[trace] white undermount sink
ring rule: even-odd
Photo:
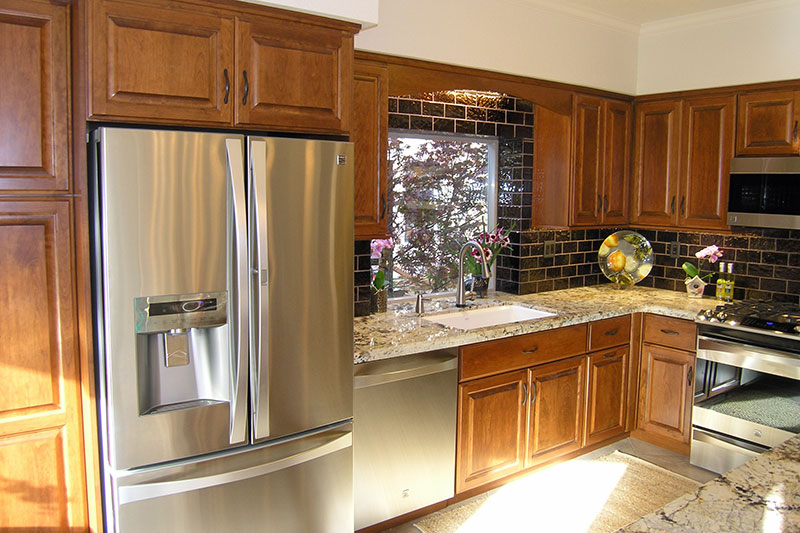
[[[504,306],[488,307],[469,310],[461,310],[453,312],[425,317],[422,320],[458,329],[467,330],[504,324],[555,316],[555,313],[517,305],[502,305]]]

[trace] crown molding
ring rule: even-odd
[[[640,35],[647,35],[665,33],[713,24],[717,24],[753,16],[764,12],[771,11],[793,6],[800,7],[800,0],[754,0],[747,3],[700,12],[642,24],[640,30]]]
[[[609,29],[635,35],[638,35],[640,31],[640,24],[609,15],[600,11],[588,8],[579,8],[563,4],[557,0],[511,0],[518,4],[529,6],[542,11],[555,14],[564,15],[574,18]]]

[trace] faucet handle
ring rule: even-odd
[[[424,302],[423,293],[421,292],[417,292],[416,294],[416,298],[415,311],[418,315],[422,315],[424,312]]]

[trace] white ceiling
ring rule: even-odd
[[[639,25],[657,22],[678,17],[690,16],[710,11],[748,4],[763,4],[765,0],[523,0],[527,2],[562,11],[568,11],[590,17],[599,17],[613,19],[626,24]]]

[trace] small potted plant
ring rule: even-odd
[[[467,240],[474,240],[482,246],[487,262],[488,269],[491,269],[499,252],[510,245],[510,241],[509,234],[513,231],[514,225],[506,231],[501,227],[497,227],[493,232],[488,232],[484,231],[472,239]],[[470,255],[466,256],[465,267],[472,276],[472,290],[481,297],[485,297],[487,293],[489,284],[489,278],[484,278],[482,275],[481,259],[478,250],[473,248]]]
[[[699,298],[703,296],[704,290],[710,279],[714,275],[713,271],[701,276],[702,265],[705,260],[710,264],[716,263],[719,258],[723,256],[723,250],[719,249],[716,245],[711,245],[699,251],[695,255],[698,260],[698,266],[688,262],[682,263],[682,268],[687,276],[685,283],[688,296],[694,298]]]
[[[379,312],[384,312],[387,310],[388,292],[388,283],[385,270],[387,261],[385,256],[384,251],[393,249],[394,245],[393,241],[390,237],[389,239],[376,239],[371,242],[371,259],[377,259],[377,268],[373,274],[370,286],[371,290],[370,308],[372,313]]]

